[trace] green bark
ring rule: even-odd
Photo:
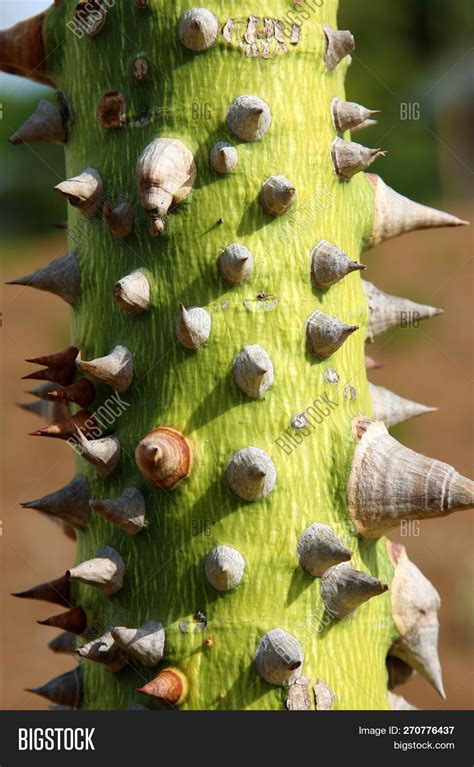
[[[328,239],[358,261],[371,229],[373,192],[361,173],[346,184],[337,181],[330,159],[330,145],[335,136],[329,110],[333,96],[343,98],[347,58],[330,73],[324,63],[324,23],[336,28],[337,1],[331,0],[305,14],[289,0],[267,0],[264,15],[281,19],[290,11],[303,22],[303,41],[274,59],[246,58],[241,48],[232,48],[220,37],[210,50],[195,54],[181,46],[177,36],[178,18],[190,1],[173,6],[164,0],[151,0],[149,9],[137,9],[131,0],[115,3],[100,34],[79,39],[66,27],[76,3],[68,0],[51,10],[46,22],[46,46],[53,75],[71,103],[74,115],[66,147],[68,177],[91,165],[100,172],[106,192],[119,190],[122,198],[137,205],[134,233],[121,242],[101,223],[88,226],[77,248],[82,275],[81,295],[74,309],[72,340],[86,360],[106,354],[120,342],[134,353],[134,382],[122,398],[130,405],[111,427],[123,446],[120,467],[104,482],[82,458],[76,468],[88,478],[95,498],[113,498],[129,486],[138,487],[146,498],[147,528],[133,539],[95,514],[78,537],[78,562],[91,558],[99,547],[108,543],[119,551],[127,567],[123,588],[109,599],[90,586],[74,587],[78,601],[101,629],[114,622],[133,627],[149,620],[161,620],[166,630],[165,663],[182,668],[190,681],[190,693],[183,709],[283,709],[287,688],[270,686],[257,675],[252,660],[260,638],[277,626],[299,639],[305,652],[303,676],[323,679],[335,693],[337,709],[387,709],[385,656],[394,638],[389,593],[368,601],[349,620],[327,620],[319,591],[320,583],[301,569],[296,554],[297,537],[313,522],[329,523],[353,552],[353,565],[389,583],[392,576],[383,541],[362,540],[352,529],[347,510],[346,483],[354,447],[349,424],[357,414],[372,415],[363,357],[367,307],[358,272],[325,291],[313,289],[309,276],[309,254],[319,239]],[[169,216],[164,234],[152,240],[148,233],[148,219],[140,205],[135,169],[140,152],[156,137],[179,138],[194,152],[198,178],[188,200]],[[134,461],[134,450],[140,439],[157,426],[170,426],[185,434],[197,456],[190,476],[170,492],[147,487]],[[151,709],[160,705],[134,691],[158,672],[135,663],[114,675],[98,664],[83,662],[86,709],[117,709],[145,702]],[[226,483],[226,465],[234,453],[247,445],[269,452],[277,471],[276,489],[262,501],[247,503],[234,496]],[[248,344],[259,344],[271,355],[276,381],[261,400],[250,400],[235,385],[232,373],[233,358]],[[262,140],[247,144],[234,138],[225,125],[226,110],[237,95],[258,94],[272,109],[272,127]],[[328,361],[319,362],[307,352],[304,322],[317,308],[360,327]],[[232,592],[217,593],[204,577],[204,558],[219,543],[236,548],[247,561],[243,582]],[[206,308],[212,316],[212,334],[202,348],[190,352],[177,343],[173,329],[180,303]],[[151,309],[138,317],[129,317],[112,299],[116,280],[141,267],[151,285]],[[100,96],[111,89],[125,93],[128,117],[137,117],[146,107],[153,115],[149,126],[104,130],[95,117]],[[257,200],[261,182],[274,173],[289,177],[297,189],[297,203],[288,215],[271,220]],[[223,281],[216,263],[221,249],[234,241],[244,244],[254,255],[255,269],[250,281],[232,288]],[[334,403],[328,415],[288,453],[279,439],[290,429],[289,419],[327,396]],[[220,177],[209,165],[209,151],[217,140],[228,140],[238,148],[239,163],[234,173]],[[207,6],[223,25],[229,17],[243,18],[259,10],[244,3],[213,0]],[[199,611],[204,612],[209,626],[204,633],[182,633],[179,624]],[[151,79],[139,82],[131,76],[130,66],[140,53],[151,62]],[[75,247],[81,214],[69,206],[70,247]],[[338,385],[327,384],[322,375],[331,366],[340,376]],[[100,386],[94,409],[111,396],[109,388]],[[356,400],[342,397],[346,382],[356,389]],[[271,294],[271,299],[256,301],[261,292]]]

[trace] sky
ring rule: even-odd
[[[0,29],[6,28],[12,25],[18,21],[35,15],[45,9],[52,4],[52,0],[0,0]],[[24,79],[2,73],[0,73],[0,87],[6,96],[13,87],[16,90],[20,88],[30,91],[40,87]]]

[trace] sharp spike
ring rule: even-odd
[[[431,583],[409,559],[404,545],[387,541],[387,549],[391,562],[395,569],[391,592],[392,616],[400,637],[390,649],[390,654],[400,659],[413,668],[431,684],[443,699],[445,697],[442,680],[442,675],[438,652],[438,634],[439,630],[438,611],[440,609],[441,601],[438,593]]]
[[[322,239],[312,250],[310,271],[313,284],[320,289],[327,289],[342,279],[347,275],[358,270],[364,270],[366,267],[362,264],[352,261],[346,253],[332,244]]]
[[[136,271],[124,277],[115,284],[114,291],[114,298],[119,305],[129,314],[133,316],[137,315],[148,309],[150,302],[150,286],[147,277],[140,271]]]
[[[299,640],[278,627],[267,632],[260,641],[254,659],[257,672],[267,683],[275,685],[291,685],[301,674],[304,657],[304,652]]]
[[[236,149],[232,144],[223,141],[219,141],[213,146],[210,152],[210,162],[214,170],[222,174],[230,173],[234,170],[238,163],[238,153]]]
[[[54,189],[67,198],[69,202],[73,207],[77,207],[86,217],[93,218],[97,212],[103,196],[103,187],[101,178],[99,172],[91,167],[87,167],[79,175],[66,180],[55,186]]]
[[[61,386],[66,386],[72,383],[76,371],[75,360],[79,351],[76,347],[72,346],[60,352],[35,358],[26,359],[26,362],[45,366],[43,370],[24,376],[22,380],[44,380],[49,381]]]
[[[10,281],[6,284],[12,285],[29,286],[56,295],[72,306],[80,292],[81,275],[76,256],[76,252],[72,251],[65,256],[52,261],[46,266],[28,275]]]
[[[426,413],[435,412],[438,408],[429,407],[417,402],[406,399],[398,395],[383,387],[374,385],[369,382],[369,392],[374,412],[374,416],[376,420],[383,421],[387,427],[393,426],[406,420]]]
[[[78,353],[79,352],[78,348],[74,346],[71,346],[59,352],[41,356],[34,358],[29,358],[25,360],[26,362],[43,366],[57,368],[64,366],[73,367]]]
[[[16,403],[18,407],[27,412],[32,413],[40,417],[49,424],[56,422],[58,420],[63,420],[69,418],[69,413],[67,405],[60,402],[54,403],[41,400],[31,403]]]
[[[42,400],[48,400],[48,394],[56,388],[54,383],[44,383],[46,384],[41,384],[35,388],[31,390],[26,390],[24,393],[32,395]]]
[[[355,142],[350,141],[346,141],[340,138],[335,138],[331,146],[331,156],[335,172],[339,179],[343,181],[348,181],[357,173],[362,171],[369,167],[378,157],[384,157],[386,152],[377,148],[369,148]]]
[[[87,437],[92,437],[97,434],[98,428],[97,424],[91,412],[87,410],[82,410],[74,415],[70,415],[67,419],[42,428],[30,433],[30,436],[36,436],[54,438],[68,440],[76,436],[78,429]]]
[[[239,497],[250,502],[255,502],[267,496],[274,488],[276,481],[276,470],[270,456],[264,451],[255,447],[246,447],[234,454],[227,467],[227,481],[231,490]]]
[[[367,538],[379,538],[393,527],[397,527],[402,520],[419,520],[447,515],[455,511],[474,507],[474,482],[460,475],[449,465],[414,452],[397,442],[389,433],[383,423],[360,417],[352,422],[354,436],[357,442],[348,483],[349,512],[358,532]]]
[[[372,174],[367,174],[367,178],[375,189],[374,214],[373,230],[370,245],[372,247],[384,241],[400,235],[406,232],[429,228],[465,225],[470,223],[436,209],[425,206],[412,201],[398,193],[385,184],[379,176]]]
[[[252,398],[262,398],[267,390],[274,383],[274,374],[272,362],[267,352],[260,345],[255,344],[243,348],[234,361],[233,366],[234,379],[238,387],[248,396]]]
[[[42,583],[25,591],[13,594],[11,595],[18,598],[38,600],[60,605],[66,607],[70,607],[70,584],[64,575],[60,578],[49,582]]]
[[[59,654],[70,654],[75,649],[76,645],[76,636],[71,632],[62,632],[49,642],[48,645],[52,652]]]
[[[313,313],[308,319],[306,323],[306,336],[308,347],[312,354],[322,360],[326,359],[339,349],[351,334],[358,329],[358,326],[346,324],[337,318],[318,310]]]
[[[177,338],[180,344],[188,349],[195,349],[201,346],[209,337],[211,330],[211,316],[207,311],[199,307],[192,307],[188,309],[182,304],[180,304],[180,313],[176,321],[175,330]]]
[[[0,30],[0,71],[24,77],[34,81],[54,87],[55,85],[51,76],[46,71],[46,64],[48,60],[44,48],[42,31],[45,11],[31,18],[24,20],[5,30]]]
[[[109,546],[104,546],[98,550],[95,557],[89,560],[82,562],[66,571],[66,578],[97,587],[108,597],[122,588],[125,566],[121,556],[115,549]]]
[[[188,694],[189,688],[188,681],[183,671],[175,667],[170,667],[162,670],[157,677],[150,681],[142,687],[137,689],[138,692],[145,694],[158,699],[169,705],[178,706],[184,702]]]
[[[83,698],[83,689],[81,669],[79,667],[74,670],[61,675],[53,679],[46,684],[36,688],[29,688],[25,691],[31,692],[45,698],[53,703],[63,706],[67,706],[76,709],[80,709]]]
[[[243,577],[245,566],[245,561],[240,552],[235,549],[228,546],[220,545],[211,550],[208,555],[205,562],[205,573],[208,581],[218,591],[227,591],[233,589],[239,585]]]
[[[105,665],[111,672],[115,673],[123,669],[128,662],[128,658],[115,641],[109,629],[104,635],[87,643],[75,648],[74,655],[80,659],[85,659]]]
[[[327,610],[331,615],[341,619],[348,617],[362,604],[375,596],[381,595],[388,590],[388,585],[369,575],[352,567],[348,562],[344,562],[331,568],[323,574],[321,581],[321,595]]]
[[[381,110],[372,110],[365,107],[354,102],[344,101],[336,97],[334,97],[331,103],[331,114],[334,126],[338,133],[343,133],[348,130],[354,131],[356,129],[361,129],[367,122],[374,123],[375,121],[368,119]]]
[[[296,190],[294,185],[287,177],[280,175],[268,177],[263,183],[260,190],[260,200],[265,211],[271,216],[278,217],[288,212],[292,207],[296,200]]]
[[[219,31],[219,23],[216,17],[208,10],[204,8],[192,8],[183,12],[180,18],[178,28],[178,34],[181,44],[194,52],[198,52],[206,50],[213,46],[216,41]]]
[[[79,354],[76,360],[76,365],[84,374],[110,386],[115,390],[119,392],[123,392],[127,390],[132,381],[133,375],[133,357],[130,351],[124,346],[117,345],[108,355],[91,361],[84,361]]]
[[[231,285],[237,285],[249,279],[252,274],[254,267],[253,258],[251,252],[244,246],[238,243],[232,243],[224,248],[219,257],[219,269],[225,281]]]
[[[62,488],[42,498],[21,504],[23,508],[34,509],[46,514],[51,515],[60,519],[75,527],[83,527],[87,524],[90,514],[89,506],[90,492],[89,485],[85,477],[79,475]]]
[[[118,646],[128,653],[132,657],[136,659],[145,666],[150,667],[154,666],[162,660],[164,652],[165,638],[165,633],[160,622],[152,621],[148,621],[138,628],[116,627],[112,628],[112,635]]]
[[[373,341],[374,337],[393,327],[401,327],[423,319],[428,319],[443,313],[442,309],[420,304],[404,298],[387,294],[368,281],[362,280],[362,284],[365,292],[369,308],[369,323],[367,333],[367,341]]]
[[[85,409],[95,400],[95,389],[92,383],[86,378],[83,378],[70,385],[65,387],[52,384],[47,384],[36,389],[28,393],[53,403],[70,402],[78,405]]]
[[[118,438],[114,436],[108,436],[100,439],[88,440],[80,430],[76,430],[74,450],[85,460],[92,464],[101,478],[106,479],[114,472],[119,462],[121,450]]]
[[[326,25],[323,27],[326,39],[326,50],[324,59],[328,70],[331,71],[337,66],[342,59],[353,51],[355,46],[354,38],[350,31],[346,30],[335,30]]]
[[[300,564],[306,571],[315,577],[321,577],[327,569],[335,565],[351,559],[352,552],[345,547],[329,525],[316,523],[305,529],[299,539],[297,546],[297,552]]]
[[[241,95],[233,101],[228,110],[226,118],[227,125],[233,134],[243,141],[250,142],[260,140],[268,131],[271,123],[272,117],[270,110],[267,104],[257,96],[247,95]]]
[[[103,207],[102,213],[105,223],[113,234],[117,237],[121,239],[125,238],[132,232],[135,212],[133,205],[126,202],[121,203],[112,208],[106,200]]]
[[[77,606],[63,613],[51,617],[42,621],[36,621],[40,625],[57,628],[71,633],[75,635],[81,635],[85,630],[87,626],[87,618],[86,614],[81,606]]]
[[[91,499],[89,502],[91,508],[112,523],[123,529],[131,535],[135,535],[143,529],[145,522],[145,502],[141,493],[135,488],[131,487],[126,489],[118,498],[110,500]]]
[[[176,430],[164,427],[159,427],[143,438],[137,446],[135,453],[135,459],[138,468],[148,483],[156,487],[169,490],[188,475],[192,467],[193,461],[193,455],[191,447],[187,439]]]
[[[25,143],[46,142],[60,144],[65,144],[67,139],[67,130],[60,111],[56,106],[49,101],[42,99],[34,112],[20,127],[12,136],[9,140],[13,145]]]

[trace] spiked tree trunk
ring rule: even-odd
[[[274,709],[291,708],[383,709],[397,704],[397,696],[388,697],[386,659],[392,647],[391,675],[408,676],[410,664],[443,692],[437,656],[437,594],[398,547],[388,553],[383,534],[402,519],[441,515],[472,503],[472,486],[443,464],[415,455],[390,438],[382,423],[375,424],[364,362],[365,339],[399,323],[401,311],[432,311],[385,294],[360,279],[360,254],[372,244],[412,229],[464,223],[451,216],[408,201],[363,171],[382,153],[351,142],[349,130],[370,125],[373,111],[344,101],[344,79],[354,41],[349,32],[336,32],[337,0],[320,4],[267,0],[264,18],[246,3],[212,1],[207,11],[161,0],[81,3],[61,0],[43,16],[3,32],[2,68],[54,85],[60,92],[59,107],[46,104],[14,136],[15,143],[41,139],[65,143],[68,180],[57,187],[68,198],[70,251],[66,259],[18,282],[61,294],[73,306],[72,350],[35,360],[45,368],[38,396],[69,408],[56,425],[41,432],[73,441],[78,453],[76,479],[58,494],[29,503],[77,528],[77,563],[61,580],[26,594],[71,608],[51,621],[68,632],[52,648],[67,651],[77,642],[80,669],[36,691],[57,702],[92,709],[175,706],[191,709]],[[376,417],[390,424],[424,410],[384,390],[374,391]],[[430,608],[419,614],[409,584],[386,593],[398,570],[400,583],[412,573]],[[111,404],[117,414],[104,430],[103,407]]]

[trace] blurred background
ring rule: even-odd
[[[474,79],[473,16],[471,3],[440,0],[399,0],[381,5],[368,0],[342,0],[338,27],[352,29],[357,45],[347,79],[347,98],[380,110],[378,125],[355,137],[364,144],[388,149],[388,157],[376,169],[394,189],[420,202],[439,207],[467,220],[474,220],[473,155]],[[38,498],[68,482],[73,474],[73,457],[58,440],[34,440],[26,434],[41,424],[34,414],[17,409],[14,403],[32,401],[23,391],[34,387],[20,378],[32,369],[23,360],[67,347],[69,312],[62,300],[23,287],[3,288],[0,308],[2,457],[1,464],[0,563],[0,708],[7,709],[47,708],[47,702],[23,691],[73,667],[66,655],[55,656],[46,645],[58,632],[35,623],[62,609],[12,598],[9,594],[59,576],[74,560],[74,545],[55,524],[36,512],[20,508],[20,501]],[[473,281],[473,234],[469,226],[410,234],[372,250],[366,257],[367,277],[384,291],[443,308],[446,313],[417,328],[399,329],[378,338],[367,350],[384,367],[368,374],[373,383],[387,387],[401,395],[439,408],[437,412],[395,427],[392,434],[413,449],[454,465],[462,474],[473,477]],[[63,147],[45,145],[11,146],[7,139],[30,114],[41,97],[51,97],[51,90],[0,73],[0,246],[4,281],[30,272],[66,251],[66,233],[60,228],[66,217],[65,203],[51,188],[64,178]],[[439,590],[442,599],[440,649],[447,700],[442,702],[423,679],[416,678],[396,691],[418,707],[433,709],[474,709],[473,638],[474,634],[473,563],[474,523],[470,512],[420,524],[419,535],[390,536],[404,542],[410,557]],[[0,29],[44,9],[49,3],[1,0]]]

